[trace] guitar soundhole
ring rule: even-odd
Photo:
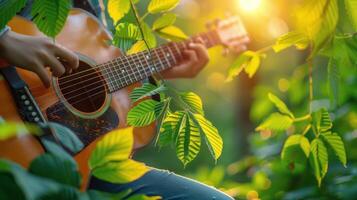
[[[99,70],[94,68],[83,62],[80,62],[79,68],[74,73],[67,75],[58,78],[58,85],[64,99],[73,107],[79,111],[86,113],[91,113],[97,111],[104,105],[106,98],[106,85],[104,80]]]

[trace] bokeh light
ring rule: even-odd
[[[278,87],[281,92],[287,92],[290,86],[290,82],[286,79],[284,78],[280,78],[282,79],[279,79],[278,83]]]
[[[251,12],[257,10],[261,5],[261,0],[239,0],[239,5],[241,9],[247,12]]]

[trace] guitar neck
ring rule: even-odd
[[[145,79],[157,73],[165,70],[177,65],[184,59],[183,51],[188,48],[189,43],[198,39],[202,40],[205,47],[209,48],[221,44],[216,30],[213,30],[208,32],[202,33],[192,37],[187,40],[180,42],[171,42],[151,50],[138,53],[126,56],[122,56],[111,61],[99,65],[98,67],[101,71],[107,83],[110,92],[114,92],[119,90],[132,84]]]

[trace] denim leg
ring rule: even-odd
[[[205,185],[196,181],[173,173],[166,170],[152,169],[142,177],[135,181],[130,183],[124,184],[114,184],[92,177],[89,185],[89,189],[93,189],[108,192],[115,193],[131,189],[131,195],[136,194],[144,194],[150,196],[160,196],[166,200],[180,200],[184,199],[201,200],[232,200],[232,198],[222,192],[218,190],[213,187]]]

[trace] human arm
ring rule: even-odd
[[[45,86],[48,87],[50,86],[50,78],[48,73],[46,67],[49,67],[53,75],[57,77],[62,75],[65,73],[70,73],[77,68],[79,63],[77,55],[69,50],[57,44],[45,37],[29,36],[16,33],[10,30],[9,30],[0,37],[0,60],[10,65],[16,66],[33,72],[37,74]],[[66,62],[66,65],[65,65],[61,62]]]

